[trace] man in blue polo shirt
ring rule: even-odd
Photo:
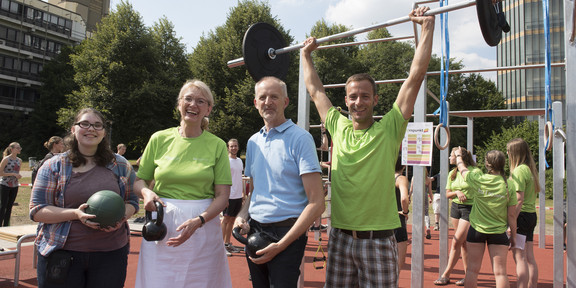
[[[265,77],[256,83],[254,104],[264,121],[265,126],[250,138],[247,145],[245,175],[251,177],[252,189],[250,200],[246,201],[236,220],[235,226],[241,226],[244,232],[264,231],[275,236],[280,241],[271,244],[257,252],[258,258],[246,256],[250,271],[253,287],[296,287],[300,271],[300,267],[307,241],[306,232],[313,222],[320,217],[325,208],[320,168],[313,138],[308,132],[297,126],[289,119],[285,118],[284,111],[289,102],[286,84],[276,77]]]

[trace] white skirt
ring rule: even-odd
[[[212,199],[198,200],[163,199],[161,200],[167,205],[164,209],[164,222],[167,227],[167,235],[163,240],[150,242],[142,239],[137,272],[135,288],[153,288],[166,287],[173,288],[188,287],[225,288],[232,287],[228,261],[224,247],[219,217],[215,217],[196,230],[190,238],[178,247],[168,246],[165,241],[180,234],[176,229],[183,222],[200,214],[212,203]]]

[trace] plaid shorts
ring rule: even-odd
[[[325,287],[360,287],[364,288],[385,287],[398,287],[398,279],[399,273],[397,261],[397,254],[396,241],[394,235],[385,238],[375,239],[354,239],[352,236],[345,234],[338,229],[331,229],[328,247],[328,255]]]

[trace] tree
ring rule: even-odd
[[[237,6],[230,9],[226,23],[203,35],[190,56],[189,61],[190,68],[194,76],[208,84],[215,96],[215,105],[210,116],[210,131],[226,141],[230,138],[237,138],[241,144],[246,143],[250,136],[263,126],[263,122],[253,104],[254,94],[254,82],[247,72],[245,66],[232,68],[228,68],[226,62],[242,56],[242,43],[245,32],[250,25],[259,22],[266,22],[277,28],[288,44],[294,40],[280,25],[276,17],[272,16],[268,4],[263,2],[245,0],[238,2]],[[289,96],[297,92],[297,73],[298,69],[297,57],[290,53],[290,64],[289,72],[285,81],[288,87]],[[290,97],[290,104],[286,110],[287,118],[295,117],[297,97]]]
[[[122,142],[127,144],[129,148],[128,155],[139,153],[143,150],[151,134],[159,130],[178,125],[174,115],[174,109],[179,89],[189,76],[185,56],[184,47],[176,37],[172,24],[163,18],[150,29],[145,26],[140,15],[133,8],[131,4],[122,1],[113,12],[100,23],[92,37],[82,42],[80,52],[71,56],[75,74],[74,79],[80,88],[67,95],[67,107],[59,111],[59,123],[65,126],[78,109],[85,107],[92,107],[101,111],[108,118],[109,132],[111,136],[111,143],[116,144]]]
[[[66,102],[66,95],[79,88],[73,80],[74,74],[74,69],[70,62],[70,56],[75,53],[79,48],[64,46],[59,55],[44,65],[40,76],[43,84],[39,90],[40,97],[35,104],[34,110],[25,124],[25,130],[30,132],[24,136],[21,144],[26,147],[29,154],[30,155],[42,158],[48,152],[42,144],[53,136],[58,136],[63,137],[68,133],[67,127],[62,127],[57,124],[57,116],[56,112],[64,106]]]

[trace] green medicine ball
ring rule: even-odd
[[[88,220],[99,223],[102,228],[113,226],[125,216],[125,206],[124,199],[120,195],[113,191],[107,190],[103,190],[93,194],[87,201],[88,206],[85,211],[88,215],[89,213],[97,216]]]

